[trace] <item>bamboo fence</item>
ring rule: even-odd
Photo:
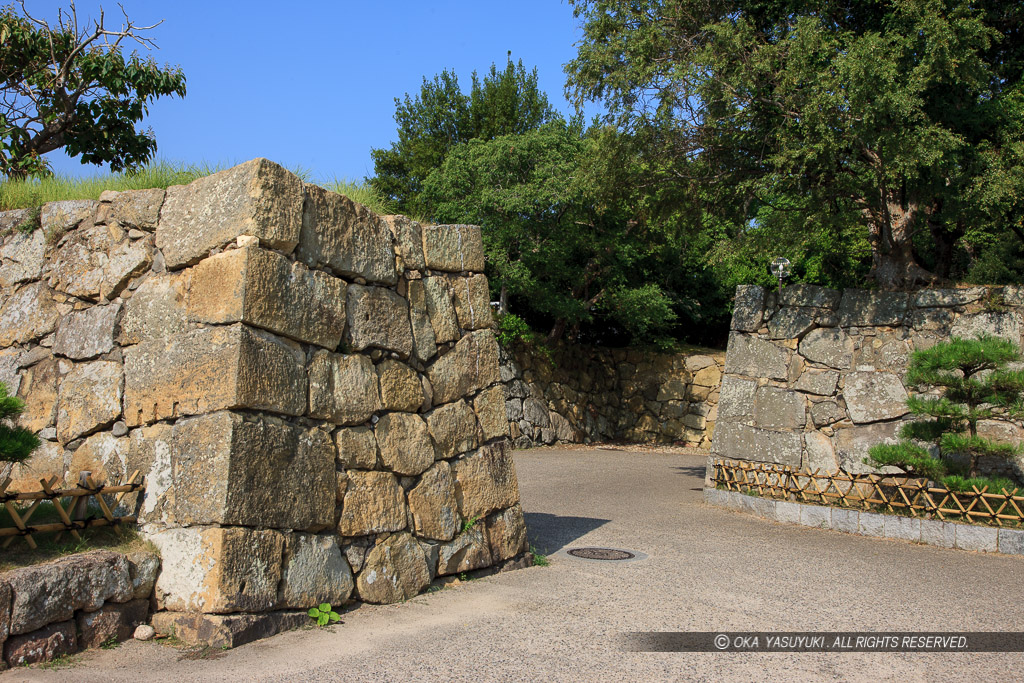
[[[65,489],[53,488],[60,480],[55,476],[39,480],[42,490],[25,492],[7,492],[11,479],[0,482],[0,502],[5,506],[15,526],[11,527],[0,527],[0,548],[7,548],[17,537],[23,537],[30,548],[38,548],[32,535],[57,532],[58,537],[67,530],[76,540],[81,538],[79,531],[86,528],[137,522],[136,515],[115,516],[113,512],[127,494],[141,491],[146,486],[137,469],[124,483],[107,486],[96,486],[89,472],[82,472],[77,487]],[[51,501],[61,521],[36,525],[30,525],[30,520],[43,501]],[[91,497],[96,502],[100,515],[88,513],[88,501]],[[28,508],[19,510],[17,503],[22,503],[32,501]],[[112,496],[112,502],[108,502],[104,496]]]
[[[914,517],[933,518],[946,521],[963,521],[998,526],[1018,526],[1024,524],[1024,495],[1017,487],[1012,491],[990,492],[987,487],[980,489],[973,487],[971,491],[951,491],[925,479],[908,475],[852,474],[841,470],[833,474],[799,469],[771,463],[725,460],[716,460],[714,481],[720,488],[784,500],[882,511]]]

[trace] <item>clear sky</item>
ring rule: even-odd
[[[529,69],[537,66],[540,84],[555,107],[569,113],[570,106],[564,97],[564,64],[573,58],[580,31],[566,0],[396,0],[371,2],[348,0],[121,0],[126,13],[138,25],[165,21],[150,33],[161,48],[153,53],[158,62],[181,66],[186,74],[188,95],[184,98],[162,98],[153,104],[142,126],[154,129],[158,144],[158,157],[172,161],[231,164],[262,155],[287,166],[308,168],[316,179],[346,178],[357,181],[374,172],[369,149],[388,146],[395,137],[394,98],[419,91],[422,79],[453,68],[465,90],[473,71],[485,72],[493,61],[502,67],[508,50]],[[123,18],[116,1],[77,0],[78,17],[95,16],[103,6],[108,26],[119,26]],[[68,0],[27,0],[29,12],[51,21]],[[58,172],[77,174],[96,172],[97,168],[53,152],[52,163]]]

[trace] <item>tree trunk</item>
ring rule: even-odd
[[[504,281],[501,286],[499,298],[499,307],[498,311],[500,315],[504,315],[508,313],[507,302],[507,288]]]
[[[559,318],[554,324],[544,342],[549,346],[553,346],[563,335],[567,325],[567,320],[564,318]]]
[[[872,249],[872,268],[869,276],[882,288],[892,290],[910,288],[918,284],[931,284],[937,281],[937,277],[920,266],[915,256],[912,242],[918,211],[917,203],[901,201],[893,192],[883,192],[883,205],[880,211],[870,210],[865,212],[869,220],[869,243]]]

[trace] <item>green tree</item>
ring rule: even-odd
[[[135,124],[143,119],[152,100],[165,95],[185,96],[185,78],[180,68],[160,67],[151,58],[145,59],[134,52],[125,59],[122,43],[130,39],[147,48],[154,45],[143,33],[157,26],[138,26],[125,17],[124,24],[117,30],[106,29],[103,14],[89,25],[80,26],[73,3],[68,11],[60,11],[56,25],[29,15],[22,0],[19,13],[13,5],[0,9],[0,76],[4,93],[0,102],[0,171],[11,178],[49,172],[43,154],[63,148],[71,157],[80,156],[82,163],[99,164],[108,163],[114,172],[134,167],[152,159],[157,147],[153,132],[136,130]]]
[[[474,71],[470,93],[461,92],[455,73],[445,70],[431,81],[424,78],[420,93],[414,99],[407,93],[403,100],[395,99],[398,140],[386,149],[371,149],[376,174],[369,181],[373,188],[394,204],[395,210],[414,215],[426,214],[429,210],[420,197],[425,179],[433,169],[440,167],[449,151],[458,145],[474,139],[489,140],[501,135],[524,133],[558,117],[538,85],[536,69],[527,73],[521,62],[513,63],[510,58],[502,72],[493,64],[482,80]]]
[[[894,0],[858,3],[802,0],[571,0],[584,25],[578,55],[567,67],[567,89],[578,101],[597,100],[608,106],[608,120],[638,139],[662,181],[700,189],[689,193],[704,217],[699,228],[717,230],[716,240],[750,245],[762,241],[804,250],[809,269],[853,267],[863,252],[870,256],[870,275],[881,287],[903,287],[955,275],[958,249],[1011,237],[1024,203],[1024,5],[993,0]],[[728,244],[708,252],[712,257],[735,249]]]
[[[39,439],[34,433],[13,424],[13,420],[24,411],[24,402],[19,398],[9,396],[6,384],[0,383],[0,463],[18,463],[27,459],[39,444]]]
[[[1012,457],[1020,449],[1014,444],[995,443],[978,435],[978,421],[1024,417],[1024,371],[1007,369],[1008,364],[1021,361],[1021,353],[1016,344],[996,336],[977,339],[956,338],[913,353],[906,376],[907,384],[926,389],[929,393],[909,396],[907,404],[913,414],[929,419],[907,423],[901,430],[902,441],[894,445],[876,445],[869,450],[868,463],[877,466],[891,465],[934,479],[940,479],[948,469],[946,462],[951,456],[967,457],[967,476],[978,477],[978,459],[982,456]],[[941,458],[935,459],[921,441],[935,443]]]

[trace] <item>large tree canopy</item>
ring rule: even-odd
[[[152,132],[136,130],[135,124],[144,118],[150,101],[164,95],[185,95],[185,77],[179,68],[159,67],[151,58],[144,59],[134,52],[126,59],[121,45],[127,38],[149,48],[153,42],[142,34],[154,26],[137,26],[125,17],[125,22],[117,31],[105,28],[103,14],[90,25],[80,27],[73,3],[69,12],[61,11],[55,26],[26,12],[23,1],[20,13],[12,6],[0,8],[0,80],[3,84],[0,105],[0,173],[17,178],[49,170],[43,154],[62,148],[71,156],[81,156],[82,163],[107,164],[116,172],[149,161],[157,149]]]
[[[636,139],[659,177],[680,187],[701,206],[699,229],[717,234],[732,254],[769,242],[803,250],[814,269],[857,268],[858,253],[870,253],[870,274],[881,287],[902,287],[956,274],[958,254],[976,254],[987,245],[1024,237],[1021,221],[1024,205],[1024,5],[996,0],[895,0],[871,2],[788,0],[572,0],[584,23],[578,57],[567,66],[569,91],[577,98],[604,101],[611,121]]]

